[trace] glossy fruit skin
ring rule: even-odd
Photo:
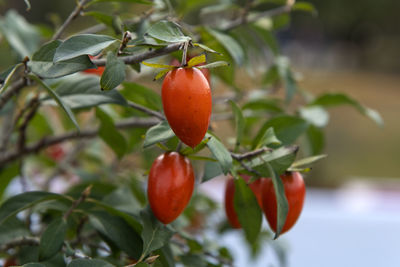
[[[153,163],[150,170],[148,181],[148,199],[152,210],[154,214],[162,223],[167,224],[175,220],[183,211],[189,202],[193,192],[195,179],[193,169],[189,159],[176,152],[167,152],[160,155]]]
[[[162,100],[164,112],[171,128],[180,140],[187,145],[193,148],[201,142],[205,135],[209,125],[212,107],[211,89],[204,75],[196,68],[177,68],[167,73],[162,85]]]
[[[105,68],[104,66],[99,66],[99,67],[91,69],[87,69],[83,71],[84,73],[98,75],[98,76],[102,76],[103,72],[104,72]],[[96,59],[99,57],[94,56],[90,56],[89,54],[89,58],[92,59]]]
[[[229,222],[232,228],[238,229],[242,227],[241,226],[237,216],[237,214],[234,208],[234,196],[235,190],[234,179],[233,177],[229,177],[226,182],[225,195],[224,200],[225,212]],[[261,193],[262,185],[264,178],[260,178],[249,185],[251,189],[255,195],[257,199],[257,201],[261,208]],[[243,179],[247,182],[250,178],[249,176],[242,175]]]
[[[285,233],[292,228],[301,214],[305,198],[305,193],[306,193],[304,181],[302,175],[298,172],[287,172],[279,177],[283,180],[282,181],[284,186],[285,194],[289,204],[289,208],[286,220],[281,232],[281,234]],[[272,230],[276,233],[277,211],[277,205],[275,193],[273,183],[271,178],[269,178],[264,180],[262,187],[262,198],[263,210],[269,224]]]

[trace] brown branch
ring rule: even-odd
[[[80,13],[83,9],[85,4],[91,1],[92,0],[82,0],[78,2],[76,7],[75,8],[62,25],[53,36],[51,39],[51,41],[53,41],[61,37],[61,36],[67,27],[74,19],[78,17]]]
[[[39,239],[34,237],[22,237],[8,242],[0,247],[0,251],[3,252],[5,252],[10,249],[17,247],[26,246],[38,246],[39,244]]]
[[[23,77],[22,77],[11,84],[9,88],[0,96],[0,111],[6,103],[15,95],[17,95],[22,88],[26,85],[27,85],[27,80]]]
[[[53,145],[67,141],[78,139],[87,138],[95,138],[98,134],[99,128],[93,129],[83,130],[79,132],[75,131],[68,132],[60,135],[42,138],[41,140],[33,144],[27,146],[21,151],[17,150],[13,150],[6,153],[0,154],[0,167],[7,163],[12,161],[23,157],[30,154],[36,153],[45,148]],[[161,121],[156,118],[131,118],[119,122],[115,125],[117,129],[136,128],[147,128],[153,126]]]
[[[63,219],[66,220],[67,220],[70,215],[76,207],[80,204],[85,201],[85,199],[89,196],[91,191],[92,185],[89,185],[81,194],[79,198],[73,202],[69,210],[64,214]]]
[[[159,49],[154,49],[150,48],[150,50],[141,54],[129,56],[121,57],[119,58],[124,61],[125,64],[134,64],[142,62],[144,60],[164,55],[177,51],[181,48],[182,44],[180,43],[173,43]],[[106,59],[95,59],[97,60],[92,60],[93,63],[98,66],[105,66],[106,62]]]
[[[262,154],[266,152],[269,152],[274,151],[270,148],[265,147],[252,151],[241,154],[231,153],[232,158],[233,158],[238,161],[240,161],[253,158]]]
[[[293,5],[292,1],[288,1],[287,5],[282,6],[262,12],[256,15],[250,17],[248,16],[244,17],[240,16],[235,20],[231,21],[228,25],[223,28],[222,30],[228,31],[239,26],[250,23],[254,22],[264,17],[271,17],[279,15],[286,13],[289,13],[291,10]]]
[[[143,106],[130,101],[128,101],[128,105],[133,108],[137,110],[141,111],[147,114],[155,117],[161,120],[165,120],[165,116],[159,112],[149,109]]]

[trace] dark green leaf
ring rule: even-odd
[[[308,2],[299,2],[295,1],[297,2],[292,6],[292,10],[295,11],[300,11],[309,12],[316,16],[317,12],[317,11],[313,4]]]
[[[102,91],[103,90],[109,90],[113,89],[123,82],[125,79],[125,65],[123,61],[121,59],[117,58],[113,52],[109,51],[107,55],[107,60],[105,70],[101,77],[100,83]]]
[[[123,106],[127,105],[125,98],[116,90],[105,91],[101,91],[99,83],[99,77],[95,75],[89,75],[83,74],[74,76],[73,79],[64,79],[54,87],[54,91],[60,96],[65,105],[69,106],[72,109],[88,108],[89,107],[98,106],[104,104],[118,104]],[[55,102],[49,99],[42,102],[52,104]]]
[[[28,66],[31,68],[32,72],[39,76],[43,78],[57,78],[88,69],[96,67],[91,61],[87,55],[83,55],[67,60],[54,63],[53,60],[56,50],[62,43],[61,41],[55,40],[44,45],[37,51],[34,54],[31,61],[28,62]]]
[[[99,135],[102,139],[116,154],[121,159],[126,152],[127,143],[125,137],[115,128],[115,124],[110,116],[99,108],[96,108],[96,116],[100,119],[101,123],[99,130]]]
[[[207,132],[206,137],[211,139],[207,142],[207,145],[210,150],[214,156],[218,161],[224,174],[228,173],[232,166],[232,158],[229,151],[226,148],[216,137],[208,133]]]
[[[200,255],[196,254],[185,254],[180,257],[182,262],[185,266],[196,267],[206,267],[208,266],[206,260],[205,262],[205,258]]]
[[[278,113],[283,111],[281,107],[279,106],[280,102],[275,99],[253,99],[255,100],[250,100],[250,101],[243,105],[242,109],[244,110],[248,109],[253,110],[263,110],[271,112],[278,112]]]
[[[20,58],[24,58],[26,56],[31,56],[38,47],[40,41],[40,37],[39,33],[36,28],[27,22],[24,17],[20,16],[15,10],[11,9],[6,13],[4,18],[0,20],[0,30],[2,34],[13,49],[19,54]]]
[[[167,121],[165,120],[154,126],[149,129],[146,133],[145,139],[143,145],[144,149],[159,142],[162,142],[167,140],[175,136]]]
[[[261,229],[262,217],[261,210],[257,202],[257,200],[253,192],[250,188],[242,178],[239,178],[235,180],[234,207],[238,217],[238,219],[244,231],[246,238],[250,244],[256,241]]]
[[[11,217],[3,222],[0,226],[0,244],[3,245],[17,239],[32,235],[27,227],[26,222],[18,219],[14,216],[15,217]]]
[[[271,175],[274,187],[277,205],[277,216],[276,231],[274,239],[278,238],[286,221],[287,213],[288,215],[289,207],[288,202],[286,197],[283,183],[281,179],[277,173],[270,164],[267,164],[267,166]]]
[[[205,164],[204,171],[204,175],[202,179],[202,182],[205,182],[211,179],[223,174],[221,167],[221,166],[218,162],[208,161]]]
[[[57,103],[65,112],[74,125],[78,130],[79,131],[80,129],[75,117],[73,113],[69,107],[65,105],[61,98],[60,98],[56,92],[52,89],[44,82],[41,79],[34,75],[29,75],[29,79],[30,78],[34,80],[44,88],[47,92]]]
[[[140,237],[136,231],[124,220],[122,218],[113,216],[105,212],[96,211],[92,211],[89,216],[89,220],[92,226],[98,231],[109,239],[116,246],[127,253],[131,257],[132,257],[138,260],[142,251],[142,241]]]
[[[65,202],[71,202],[71,200],[65,196],[53,193],[37,191],[30,191],[32,192],[23,193],[10,198],[3,202],[0,208],[0,225],[8,218],[16,214],[21,211],[29,208],[46,201],[55,200]]]
[[[55,254],[61,250],[63,244],[67,229],[67,223],[63,218],[59,218],[52,221],[48,226],[44,232],[41,237],[39,248],[39,260],[42,261],[52,258]]]
[[[241,143],[245,125],[245,120],[241,110],[237,105],[236,103],[231,100],[230,99],[231,108],[232,108],[235,119],[236,139],[235,150],[237,150]]]
[[[90,55],[94,56],[100,53],[103,49],[107,47],[117,41],[112,37],[103,35],[93,34],[82,34],[73,36],[66,40],[58,46],[54,55],[53,62],[63,61],[67,60],[83,55]]]
[[[150,208],[145,208],[147,209],[142,210],[140,214],[142,222],[143,228],[141,235],[143,242],[143,248],[142,257],[146,256],[153,251],[158,249],[162,247],[167,243],[174,233],[170,227],[163,224],[156,219],[152,212]]]
[[[319,160],[327,157],[328,156],[324,154],[322,155],[318,155],[305,158],[298,160],[293,163],[291,167],[295,167],[294,168],[307,166]]]
[[[267,129],[266,130],[263,134],[258,143],[256,144],[255,149],[257,149],[261,147],[271,145],[269,144],[280,145],[281,143],[281,142],[276,136],[273,128],[272,127]]]
[[[282,143],[284,145],[292,144],[295,140],[307,130],[308,124],[306,121],[298,117],[286,115],[282,115],[271,119],[266,122],[259,131],[256,137],[253,142],[253,149],[259,143],[264,134],[267,129],[272,127],[274,129],[276,136]]]
[[[123,85],[123,89],[121,92],[124,97],[134,102],[145,106],[155,110],[162,110],[162,103],[160,95],[152,90],[139,84],[133,83],[124,82]]]
[[[67,267],[115,267],[115,265],[113,265],[103,260],[97,259],[75,259],[70,262]]]
[[[86,16],[90,16],[94,18],[98,21],[108,26],[112,27],[113,25],[113,17],[104,13],[95,11],[90,11],[83,14]]]
[[[154,38],[167,42],[172,42],[170,43],[179,42],[186,42],[192,39],[188,36],[184,36],[180,29],[178,25],[172,22],[168,21],[160,21],[153,25],[147,30],[146,34]]]
[[[224,33],[208,28],[207,29],[207,30],[229,53],[236,63],[236,64],[240,65],[243,63],[244,59],[244,52],[242,48],[236,40],[230,36]]]
[[[13,162],[12,164],[6,165],[0,169],[0,200],[2,199],[4,191],[12,180],[14,178],[19,175],[20,169],[20,163],[18,162]]]
[[[380,126],[383,126],[383,120],[378,112],[372,109],[366,107],[362,105],[357,101],[349,96],[341,93],[328,93],[320,96],[310,103],[309,102],[309,106],[318,106],[328,107],[342,105],[348,105],[352,106],[358,110],[362,114],[368,117]]]
[[[322,152],[324,145],[324,135],[321,129],[314,126],[315,125],[309,125],[311,126],[307,129],[306,136],[309,144],[310,152],[311,155],[316,155]]]
[[[154,264],[154,266],[152,267],[175,267],[174,255],[173,254],[171,249],[169,245],[167,244],[162,248],[154,252],[156,255],[160,255],[160,256]]]

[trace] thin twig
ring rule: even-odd
[[[85,4],[91,1],[92,0],[80,0],[77,5],[70,15],[68,17],[63,24],[57,31],[53,36],[51,39],[51,41],[53,41],[61,37],[61,36],[65,30],[74,19],[79,16],[80,13],[83,9]]]
[[[35,237],[22,237],[24,238],[19,238],[6,243],[0,247],[0,252],[5,252],[10,249],[17,247],[26,246],[38,246],[39,244],[39,239]]]
[[[82,130],[80,132],[74,131],[68,132],[60,135],[54,136],[48,136],[43,138],[39,141],[33,144],[26,146],[22,151],[16,150],[9,151],[5,153],[0,154],[0,167],[7,163],[12,161],[23,157],[30,154],[36,153],[45,148],[59,143],[76,139],[89,138],[93,138],[98,135],[99,129],[98,128],[94,129]],[[119,122],[115,125],[117,129],[136,128],[147,128],[155,125],[161,121],[157,118],[131,118]]]
[[[141,111],[147,114],[155,117],[161,120],[165,120],[165,119],[164,115],[159,112],[149,109],[143,106],[130,101],[128,101],[128,105],[133,108],[137,110]]]
[[[241,154],[231,153],[232,158],[233,158],[238,161],[244,160],[246,159],[250,159],[260,155],[266,152],[269,152],[274,151],[270,148],[265,147],[252,151]]]
[[[21,78],[12,83],[9,87],[4,93],[0,95],[0,111],[6,103],[15,95],[17,95],[22,88],[27,85],[27,81],[25,77],[21,77]]]
[[[80,204],[85,201],[85,199],[89,196],[91,191],[92,185],[89,185],[81,194],[79,198],[73,202],[69,210],[64,214],[63,219],[66,220],[67,220],[70,215],[76,207]]]

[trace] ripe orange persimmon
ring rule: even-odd
[[[196,68],[176,68],[167,73],[162,85],[162,100],[164,112],[171,128],[180,140],[187,145],[193,148],[201,142],[205,135],[208,128],[211,114],[212,104],[211,90],[209,84],[201,71]]]
[[[195,179],[193,169],[189,159],[176,152],[166,152],[158,157],[153,163],[150,170],[148,181],[148,199],[152,210],[154,214],[162,223],[167,224],[175,220],[183,211],[189,202],[193,192]]]
[[[225,195],[225,203],[224,201],[225,207],[225,212],[229,222],[232,227],[237,229],[241,227],[240,223],[238,219],[237,214],[234,207],[234,196],[235,190],[234,179],[233,177],[229,177],[226,182]],[[260,178],[250,184],[248,184],[255,195],[258,203],[262,208],[261,203],[262,205],[261,198],[262,200],[261,192],[263,180],[265,178]],[[249,176],[242,175],[243,179],[247,182],[250,178]]]
[[[293,227],[300,215],[302,210],[305,197],[305,186],[304,181],[302,175],[298,172],[287,172],[280,176],[284,185],[285,195],[288,200],[289,208],[286,220],[281,232],[281,234],[286,232]],[[263,210],[269,224],[272,230],[276,233],[277,215],[277,203],[273,184],[272,179],[268,178],[263,181],[262,188],[262,200]]]
[[[99,67],[91,69],[87,69],[83,71],[84,73],[93,74],[100,76],[102,76],[103,72],[104,72],[105,68],[104,66],[99,66]],[[89,54],[89,58],[92,59],[97,59],[97,57],[91,56]]]

